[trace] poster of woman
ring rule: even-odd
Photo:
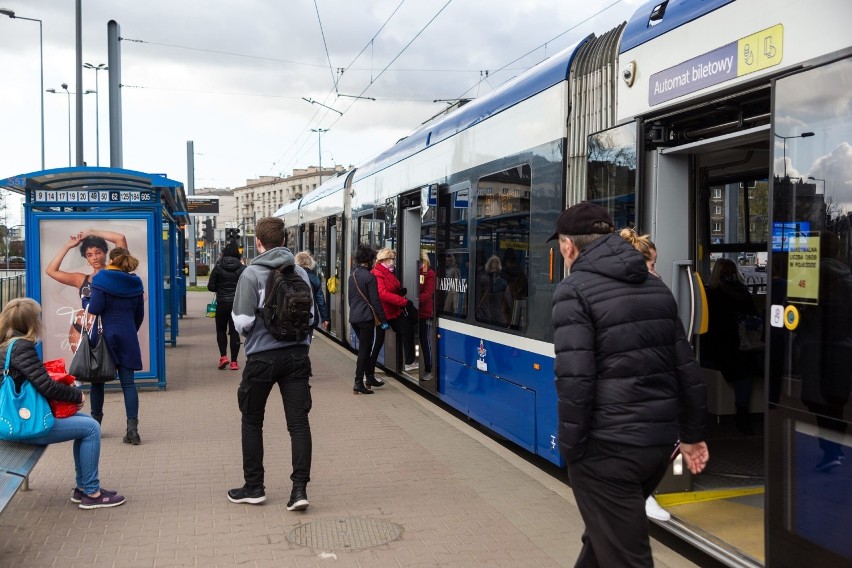
[[[145,309],[148,315],[148,267],[147,238],[148,228],[146,219],[74,219],[70,220],[43,218],[39,220],[39,259],[41,271],[41,299],[44,329],[43,350],[44,361],[63,358],[69,366],[82,331],[93,323],[94,317],[89,315],[89,322],[84,321],[84,300],[90,293],[90,281],[97,272],[107,267],[109,251],[117,245],[127,249],[141,262],[136,272],[146,286]],[[149,327],[143,324],[138,333],[142,353],[143,373],[150,368]]]

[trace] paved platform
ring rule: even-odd
[[[572,566],[579,550],[582,523],[569,488],[393,380],[370,396],[351,394],[355,357],[323,337],[315,340],[311,353],[313,366],[311,422],[314,448],[312,478],[308,491],[311,506],[306,512],[288,512],[290,457],[282,405],[275,389],[266,416],[266,503],[259,506],[232,504],[226,499],[226,489],[242,485],[239,415],[235,395],[241,373],[214,367],[218,357],[212,320],[203,316],[209,293],[189,293],[189,316],[181,320],[177,347],[167,349],[168,389],[140,392],[140,447],[120,443],[125,425],[121,392],[107,391],[100,474],[103,486],[121,491],[129,501],[117,508],[83,511],[68,500],[74,479],[70,442],[50,447],[34,470],[28,492],[20,492],[0,517],[0,566],[41,567],[163,567],[176,566],[321,567],[389,567],[444,566],[545,567]],[[675,568],[696,566],[655,540],[653,544],[656,566]]]

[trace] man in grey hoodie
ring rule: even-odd
[[[295,263],[294,255],[285,247],[285,226],[282,218],[266,217],[257,222],[255,232],[257,249],[260,253],[243,272],[237,284],[232,314],[235,328],[245,338],[246,364],[237,394],[242,417],[241,425],[244,478],[245,485],[228,491],[228,500],[237,503],[259,504],[265,501],[263,455],[263,425],[266,402],[273,386],[277,384],[283,398],[286,421],[291,440],[292,473],[290,477],[293,483],[287,510],[306,510],[309,505],[305,488],[310,479],[312,444],[308,415],[312,404],[309,381],[311,370],[309,355],[310,338],[300,342],[278,341],[268,331],[256,311],[263,305],[267,280],[270,270],[291,265],[310,287],[308,274]]]

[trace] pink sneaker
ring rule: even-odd
[[[237,361],[231,361],[229,366],[230,370],[238,370],[239,368]]]
[[[229,360],[227,356],[224,355],[220,357],[218,364],[218,369],[225,369],[228,364]]]

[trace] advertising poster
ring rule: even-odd
[[[142,280],[145,290],[145,320],[138,332],[144,373],[150,369],[150,341],[149,324],[150,312],[148,282],[149,261],[147,252],[148,234],[148,219],[64,219],[40,218],[38,222],[41,299],[43,328],[43,357],[44,361],[63,358],[69,366],[84,324],[81,295],[89,294],[89,283],[93,275],[108,265],[109,251],[118,246],[126,247],[139,261],[139,266],[135,272]]]

